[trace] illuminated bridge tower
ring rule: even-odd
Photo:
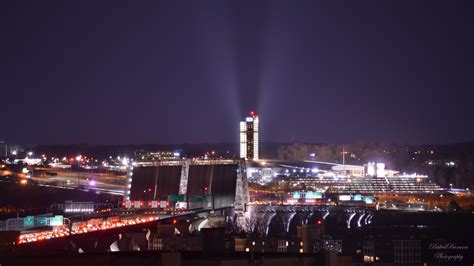
[[[259,118],[254,112],[250,112],[250,116],[245,118],[246,120],[240,122],[240,158],[244,158],[250,160],[259,160]]]

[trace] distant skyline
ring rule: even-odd
[[[473,1],[418,1],[414,2],[384,1],[344,2],[302,1],[193,1],[115,2],[9,1],[0,6],[0,28],[2,33],[0,75],[0,140],[18,144],[136,144],[239,143],[239,122],[252,110],[260,115],[260,137],[262,142],[353,143],[362,141],[404,144],[441,144],[474,141],[474,38],[472,32],[474,5]]]

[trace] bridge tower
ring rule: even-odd
[[[249,201],[249,194],[247,177],[246,170],[246,164],[245,159],[240,159],[238,165],[236,185],[235,200],[234,210],[237,212],[245,212],[246,210],[246,206]]]

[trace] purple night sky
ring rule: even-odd
[[[348,143],[362,141],[415,144],[431,143],[436,144],[474,140],[474,1],[265,1],[7,1],[0,4],[1,53],[0,78],[1,119],[0,138],[12,143],[29,144],[64,144],[73,143],[112,144],[238,142],[238,121],[253,109],[261,116],[261,141],[331,143]]]

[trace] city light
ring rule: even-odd
[[[472,25],[474,21],[472,3],[421,3],[380,1],[342,4],[316,1],[275,2],[237,1],[185,5],[162,1],[108,5],[92,2],[51,4],[6,2],[2,6],[2,64],[2,108],[0,149],[0,266],[29,264],[40,265],[213,265],[471,265],[471,232],[474,215],[474,153],[472,113]]]

